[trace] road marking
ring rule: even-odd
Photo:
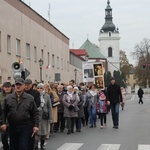
[[[62,145],[62,146],[57,149],[58,150],[77,150],[84,144],[82,143],[66,143]]]
[[[150,150],[150,145],[138,145],[138,150]]]
[[[120,144],[103,144],[96,150],[119,150],[120,146]]]

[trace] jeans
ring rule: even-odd
[[[89,109],[88,110],[90,121],[91,126],[92,125],[96,124],[96,109],[92,107]]]
[[[81,129],[81,117],[77,117],[76,120],[76,127],[77,131],[79,129]]]
[[[29,144],[28,146],[29,142],[29,141],[33,131],[33,127],[32,126],[18,127],[10,126],[9,131],[10,139],[11,147],[10,145],[11,149],[12,150],[28,150]]]
[[[111,110],[113,123],[114,126],[119,126],[119,103],[114,103],[116,104],[111,104]]]

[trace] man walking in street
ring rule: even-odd
[[[29,138],[38,132],[39,116],[39,115],[36,104],[35,105],[34,99],[32,96],[24,92],[25,85],[24,84],[24,79],[20,78],[17,78],[15,81],[15,92],[5,97],[4,102],[2,114],[2,123],[1,130],[5,132],[7,128],[6,121],[7,118],[9,126],[10,143],[11,145],[10,144],[11,149],[16,150],[28,150]]]
[[[143,105],[143,100],[142,100],[144,92],[143,92],[142,88],[139,88],[138,92],[139,100],[139,104],[142,103]]]
[[[119,103],[121,106],[122,102],[122,96],[121,92],[120,87],[119,85],[115,83],[115,80],[112,76],[111,80],[111,84],[108,86],[107,91],[107,101],[110,101],[110,105],[112,116],[113,124],[113,128],[118,129],[119,125]]]

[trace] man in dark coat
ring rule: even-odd
[[[24,91],[28,94],[32,95],[36,104],[37,108],[39,107],[41,102],[40,99],[40,93],[32,88],[32,80],[30,79],[26,79],[25,82],[25,90]],[[35,149],[36,150],[38,145],[38,141],[33,140],[36,138],[34,136],[30,138],[29,150],[31,150]]]
[[[24,92],[24,87],[25,87],[24,83],[24,79],[21,78],[17,78],[15,81],[15,92],[6,96],[4,100],[2,114],[2,123],[1,130],[5,132],[7,128],[7,125],[6,120],[8,120],[9,128],[10,142],[11,146],[10,144],[11,149],[16,150],[28,150],[29,141],[30,137],[37,133],[38,132],[39,116],[38,110],[36,105],[32,96]]]
[[[119,85],[115,83],[115,80],[112,76],[111,80],[111,84],[108,86],[107,91],[107,99],[110,103],[110,105],[112,116],[113,124],[113,128],[118,129],[119,123],[119,103],[121,106],[122,102],[122,97],[121,90]]]
[[[143,101],[142,98],[144,93],[142,89],[143,88],[139,88],[138,92],[139,100],[139,104],[142,103],[143,105]]]

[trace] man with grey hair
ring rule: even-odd
[[[54,131],[56,132],[60,129],[61,132],[63,132],[65,128],[65,123],[64,112],[63,97],[64,96],[63,87],[62,85],[58,85],[57,88],[57,96],[58,94],[60,104],[58,106],[58,116],[57,114],[58,118],[58,122],[54,125]]]

